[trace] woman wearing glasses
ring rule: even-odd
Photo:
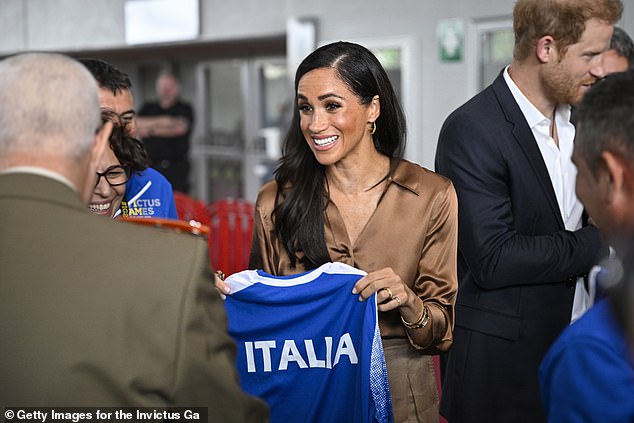
[[[109,120],[114,123],[113,130],[109,140],[109,148],[105,151],[97,168],[96,183],[88,208],[94,213],[106,216],[113,217],[121,206],[122,214],[126,215],[127,203],[125,199],[126,183],[129,179],[132,172],[141,171],[149,166],[147,153],[141,142],[130,135],[124,123],[114,113],[103,111],[102,120]]]

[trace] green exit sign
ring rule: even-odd
[[[461,61],[463,56],[464,36],[464,25],[462,20],[458,19],[447,19],[439,22],[437,30],[438,44],[440,60],[443,62],[452,62]]]

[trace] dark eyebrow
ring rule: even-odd
[[[328,93],[318,97],[319,100],[321,101],[330,97],[334,97],[339,99],[344,100],[344,97],[333,93]]]
[[[318,96],[318,100],[322,101],[328,98],[333,97],[343,100],[345,100],[346,99],[342,96],[332,93],[328,93]],[[307,99],[304,95],[300,94],[298,94],[298,98],[303,100],[307,100]]]

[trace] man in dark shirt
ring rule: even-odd
[[[156,86],[158,101],[145,103],[140,109],[137,120],[139,136],[143,139],[149,153],[153,166],[162,173],[172,184],[174,190],[189,193],[189,163],[188,156],[191,132],[193,124],[193,111],[191,106],[180,99],[180,86],[174,75],[167,73],[162,73],[157,80]]]

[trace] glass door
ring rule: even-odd
[[[245,114],[242,91],[243,87],[244,60],[226,60],[200,63],[197,70],[197,104],[200,117],[191,153],[194,170],[194,191],[197,197],[207,203],[226,197],[239,198],[243,197],[242,160],[245,142],[244,126]]]
[[[194,168],[194,194],[206,203],[225,198],[239,198],[254,202],[261,185],[271,178],[274,162],[278,158],[281,129],[287,117],[290,91],[284,58],[258,59],[243,58],[232,60],[220,60],[200,63],[197,68],[197,108],[200,118],[197,123],[191,155]]]

